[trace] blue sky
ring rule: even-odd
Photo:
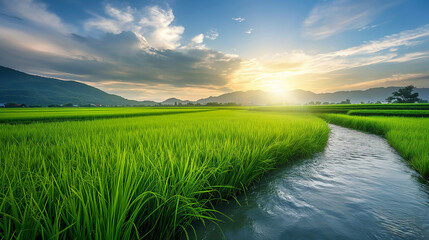
[[[199,98],[233,91],[257,89],[281,93],[296,88],[319,92],[360,89],[384,86],[402,86],[413,84],[419,87],[429,87],[429,1],[423,0],[370,0],[354,1],[344,0],[322,1],[287,1],[217,0],[193,1],[189,0],[151,1],[16,0],[12,1],[0,0],[0,65],[40,75],[80,81],[127,98],[161,100],[170,97],[195,100]]]

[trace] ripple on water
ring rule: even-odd
[[[429,185],[388,145],[386,140],[381,137],[331,125],[331,132],[327,147],[324,152],[317,154],[311,159],[304,160],[292,166],[276,170],[255,186],[245,195],[238,198],[242,206],[234,203],[217,208],[234,220],[219,224],[225,235],[213,224],[209,224],[205,227],[199,223],[195,224],[199,239],[377,239],[429,239]]]

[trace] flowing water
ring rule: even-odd
[[[378,136],[330,125],[331,133],[326,150],[310,159],[304,160],[287,167],[283,167],[268,174],[264,179],[238,198],[241,206],[234,202],[217,208],[233,220],[222,218],[225,222],[219,224],[223,232],[215,225],[210,223],[205,226],[198,222],[195,226],[199,239],[360,239],[429,239],[429,185],[409,166],[407,162],[392,149],[384,139]]]

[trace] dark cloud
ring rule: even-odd
[[[12,42],[0,42],[0,48],[4,54],[0,58],[1,64],[19,69],[42,73],[47,72],[57,72],[63,75],[68,74],[79,80],[90,82],[110,81],[155,84],[167,84],[178,87],[189,86],[222,86],[229,82],[229,76],[240,66],[240,59],[226,55],[218,51],[204,48],[197,49],[157,50],[148,46],[132,32],[123,32],[119,34],[107,33],[101,38],[86,37],[76,34],[71,34],[67,36],[54,36],[48,41],[40,40],[45,44],[56,46],[70,46],[63,51],[70,49],[70,56],[54,52],[39,51],[35,49],[23,49]],[[77,51],[82,53],[72,54]]]
[[[82,26],[88,31],[84,34],[80,33],[72,26],[65,25],[59,17],[53,13],[49,12],[44,4],[32,0],[12,2],[0,0],[0,5],[7,13],[0,11],[0,65],[35,74],[77,80],[99,85],[105,82],[114,82],[126,84],[131,89],[138,86],[163,86],[170,89],[185,87],[194,87],[200,89],[221,89],[229,82],[232,75],[240,66],[240,59],[234,56],[230,56],[221,52],[205,48],[202,41],[198,44],[181,45],[179,41],[185,27],[173,25],[174,15],[170,8],[163,9],[157,6],[148,7],[140,10],[129,7],[121,9],[106,5],[106,16],[86,20]],[[102,30],[95,34],[91,34],[93,29]]]

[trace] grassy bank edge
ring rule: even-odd
[[[429,111],[427,110],[351,110],[347,112],[348,115],[355,116],[389,116],[408,117],[429,117]]]

